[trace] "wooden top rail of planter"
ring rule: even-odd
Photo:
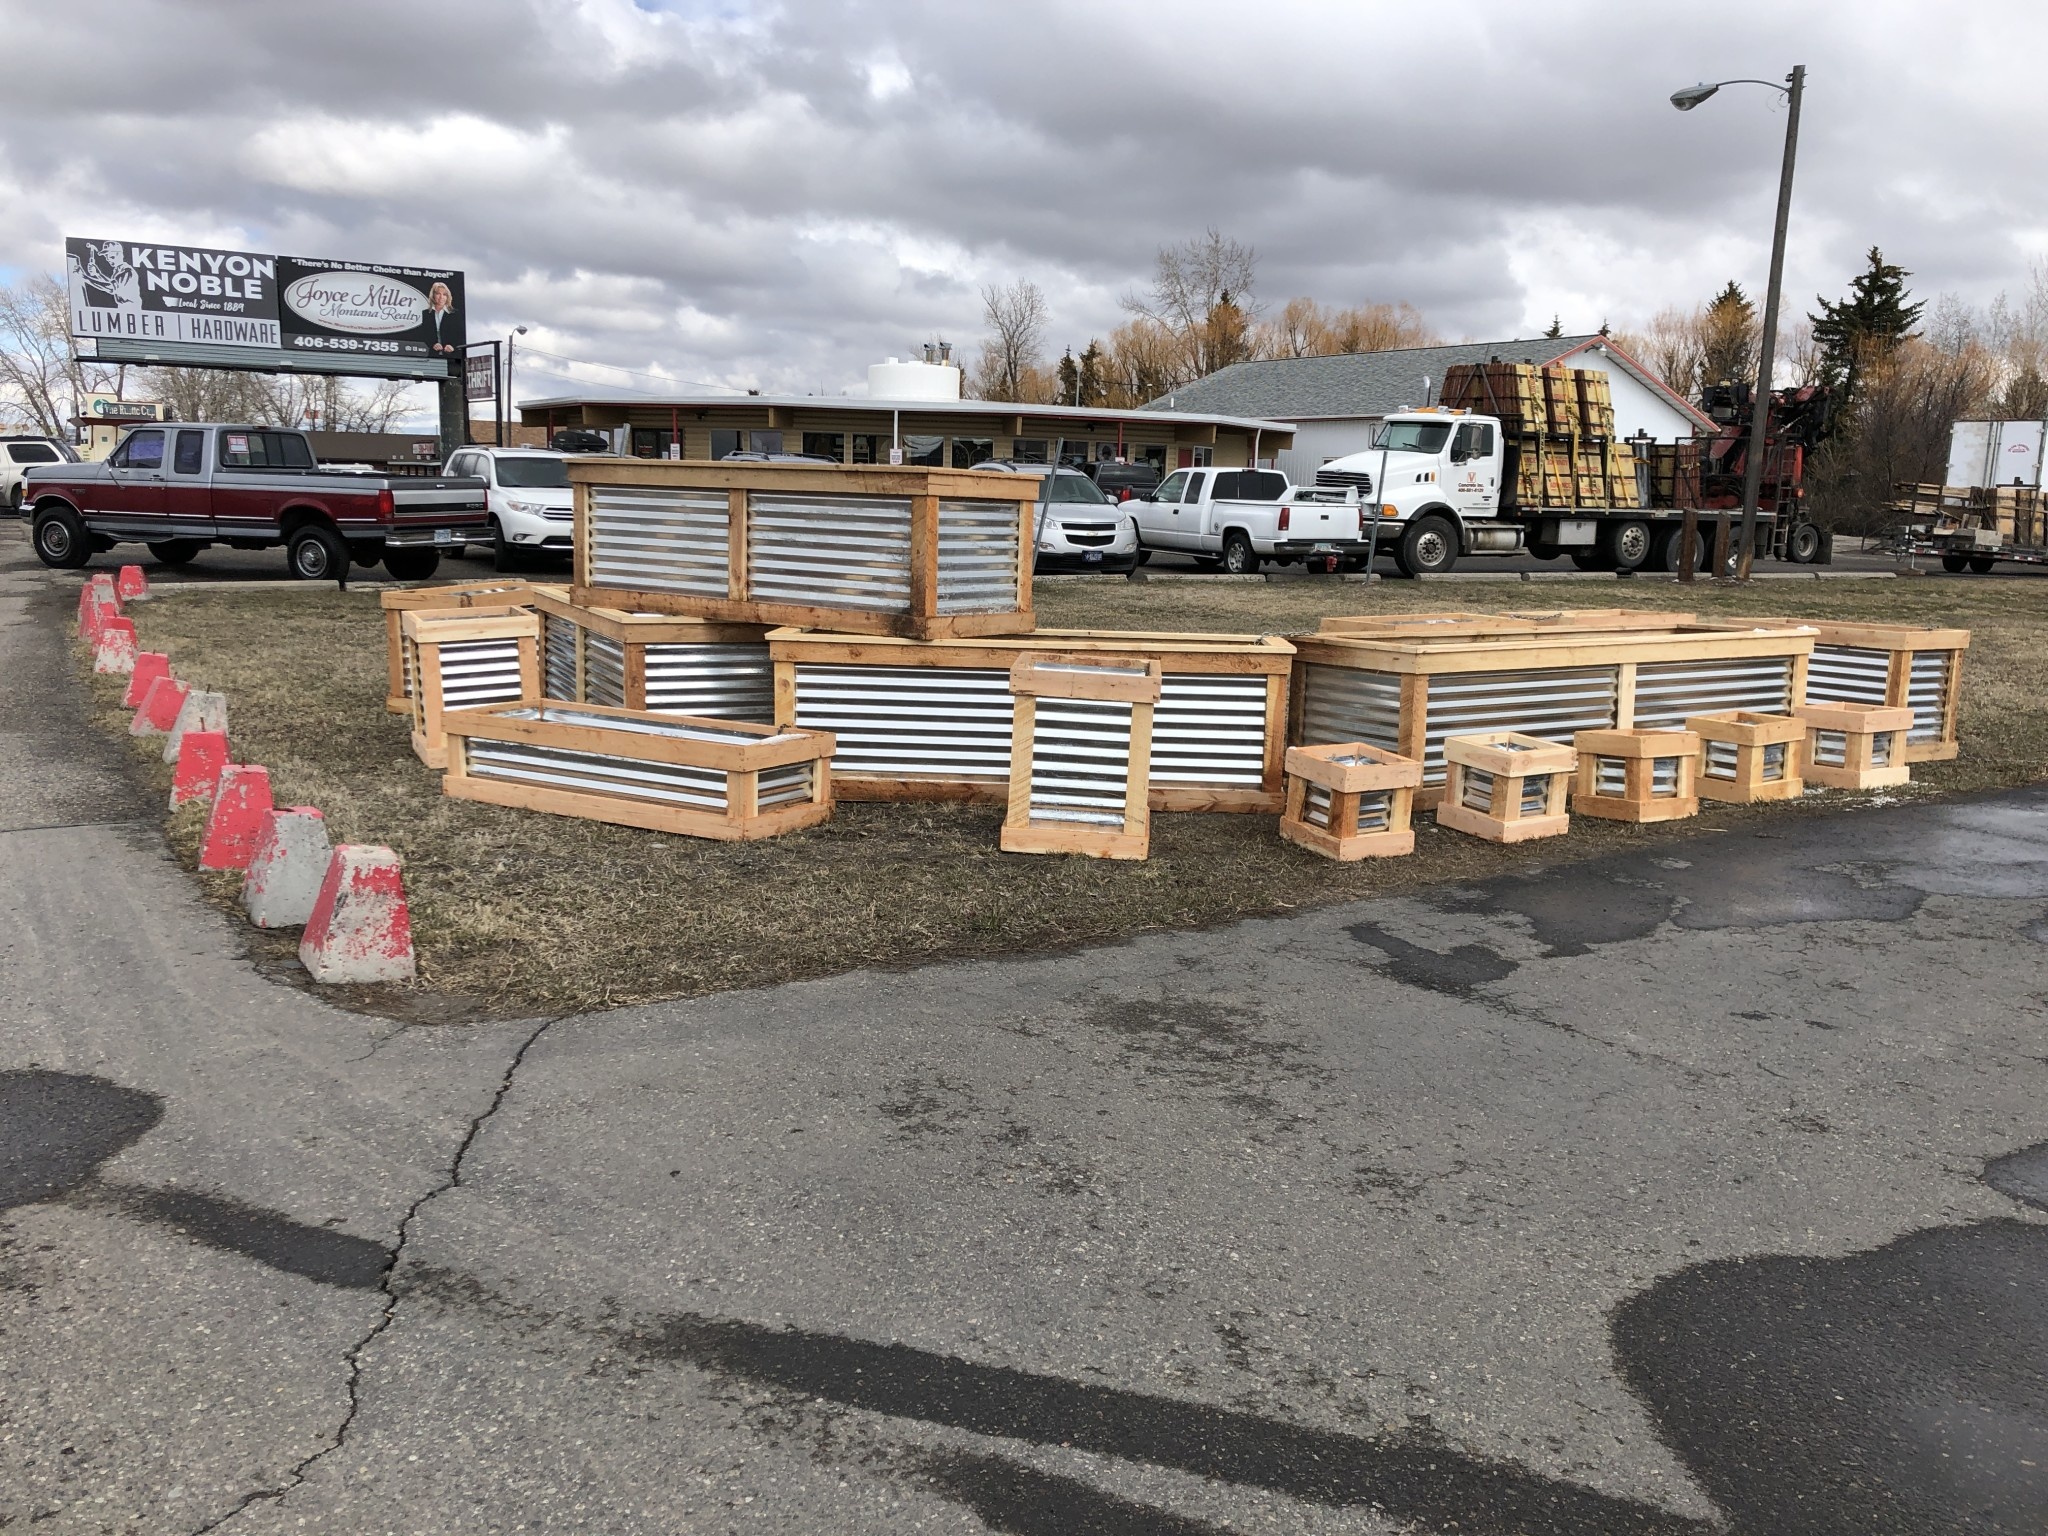
[[[1032,628],[1031,577],[1037,476],[906,467],[848,467],[714,462],[583,460],[568,466],[576,502],[574,599],[580,603],[737,622],[818,626],[845,632],[936,639],[1028,632]]]
[[[1658,631],[1696,622],[1696,614],[1604,607],[1600,609],[1568,609],[1537,612],[1481,613],[1450,611],[1385,615],[1325,616],[1317,633],[1355,638],[1434,638],[1444,636],[1486,637],[1569,632],[1603,632]]]

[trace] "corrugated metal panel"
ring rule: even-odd
[[[727,775],[722,771],[627,759],[521,743],[466,738],[466,771],[477,778],[508,780],[717,811],[726,809]]]
[[[576,699],[576,650],[579,626],[572,621],[550,614],[543,614],[543,688],[547,697],[568,700]]]
[[[1847,739],[1843,732],[1827,730],[1815,730],[1810,734],[1809,747],[1811,760],[1815,765],[1837,767],[1845,766],[1846,761]]]
[[[1302,819],[1306,824],[1326,829],[1330,826],[1332,793],[1327,786],[1311,782],[1305,786]]]
[[[942,614],[1008,612],[1019,608],[1020,514],[1015,503],[968,499],[941,499],[938,504],[939,541],[937,611]]]
[[[1816,644],[1809,663],[1805,701],[1812,703],[1842,703],[1869,706],[1885,705],[1890,657],[1889,651],[1871,648]]]
[[[774,710],[773,668],[766,642],[701,644],[667,643],[648,645],[645,651],[646,707],[653,711],[771,724]]]
[[[1302,745],[1316,745],[1358,741],[1398,751],[1401,683],[1399,675],[1310,663],[1302,669]]]
[[[1619,798],[1626,794],[1626,762],[1623,758],[1600,756],[1595,759],[1595,791],[1599,796]]]
[[[1703,757],[1700,772],[1704,777],[1731,780],[1736,777],[1739,755],[1737,746],[1733,743],[1711,740],[1703,742]]]
[[[648,487],[590,486],[589,491],[589,579],[595,585],[725,598],[730,588],[729,551],[730,502],[726,492]]]
[[[805,762],[760,771],[757,780],[756,809],[766,810],[774,806],[807,801],[813,798],[814,763]]]
[[[1029,820],[1036,822],[1057,822],[1119,827],[1124,823],[1131,750],[1132,706],[1127,702],[1041,696],[1034,709],[1030,767]]]
[[[490,639],[444,643],[433,648],[438,652],[443,707],[458,708],[519,700],[522,693],[517,639]]]
[[[1638,668],[1634,725],[1640,729],[1682,728],[1685,718],[1695,714],[1736,710],[1781,713],[1790,706],[1791,658],[1763,657],[1643,664]]]
[[[1569,744],[1578,731],[1612,727],[1616,700],[1616,673],[1613,667],[1583,669],[1437,675],[1430,679],[1424,758],[1426,784],[1444,781],[1444,741],[1449,737],[1499,731],[1515,731],[1544,740]]]
[[[756,601],[834,607],[899,614],[909,610],[911,501],[907,498],[835,496],[772,496],[756,493],[751,497],[748,536],[749,595]]]
[[[620,641],[591,631],[584,638],[584,702],[618,708],[625,708],[625,672],[623,647]]]
[[[1263,780],[1267,729],[1267,688],[1264,676],[1165,673],[1161,697],[1154,710],[1150,782],[1163,785],[1258,787]]]
[[[1679,760],[1675,757],[1659,757],[1652,760],[1651,781],[1651,794],[1656,797],[1676,797],[1679,771]]]
[[[1908,738],[1909,742],[1927,742],[1940,740],[1944,733],[1944,719],[1953,654],[1944,650],[1912,654],[1908,687],[1908,704],[1914,710],[1915,721]]]

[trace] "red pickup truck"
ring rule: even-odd
[[[344,579],[352,563],[370,567],[381,561],[394,579],[417,580],[432,576],[443,552],[459,551],[466,539],[481,538],[488,524],[487,486],[477,477],[425,478],[318,468],[304,432],[236,424],[174,423],[132,428],[105,462],[38,465],[26,475],[24,501],[29,506],[34,550],[46,566],[75,570],[122,541],[143,541],[160,564],[183,565],[216,542],[239,550],[284,546],[290,573],[300,579]]]

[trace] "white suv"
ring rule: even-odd
[[[975,470],[1037,476],[1041,479],[1034,533],[1034,571],[1042,573],[1066,571],[1130,574],[1138,564],[1139,542],[1136,520],[1124,507],[1108,498],[1085,473],[1066,467],[1010,460],[991,460],[973,465]]]
[[[19,514],[23,505],[26,470],[36,465],[78,461],[78,455],[66,445],[44,436],[11,436],[0,439],[0,495],[9,511]]]
[[[545,555],[569,556],[573,548],[573,493],[565,470],[569,455],[549,450],[480,446],[461,449],[451,455],[443,472],[449,476],[476,476],[488,485],[489,543],[497,570],[506,572]]]

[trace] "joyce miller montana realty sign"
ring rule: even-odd
[[[465,311],[461,271],[288,257],[237,251],[104,240],[70,239],[66,241],[72,334],[83,352],[134,360],[177,361],[285,371],[392,373],[409,377],[447,376],[464,343]],[[193,349],[238,348],[232,358]]]

